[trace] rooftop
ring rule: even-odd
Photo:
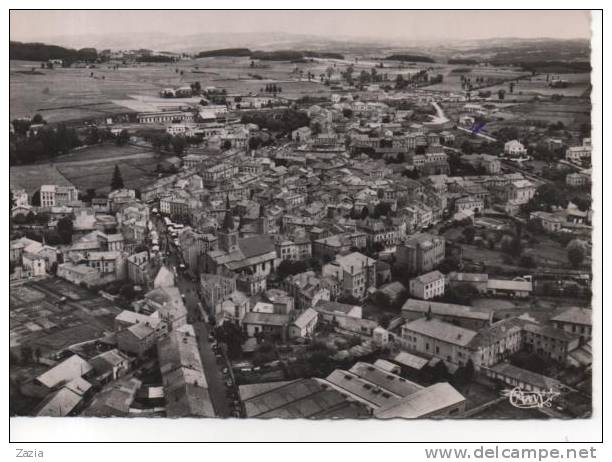
[[[435,318],[429,320],[425,318],[421,318],[405,324],[402,328],[410,331],[462,347],[467,347],[477,334],[477,332],[435,319]]]
[[[402,399],[398,402],[392,403],[374,412],[375,417],[382,419],[399,418],[406,418],[406,419],[427,417],[451,406],[457,405],[465,401],[465,397],[458,392],[454,387],[447,383],[441,382],[422,389]]]
[[[552,318],[551,321],[584,325],[591,326],[592,324],[592,310],[590,309],[578,307],[571,307],[560,314]]]

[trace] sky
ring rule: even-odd
[[[586,11],[367,11],[201,11],[72,11],[18,11],[12,10],[10,14],[10,40],[29,41],[76,35],[105,35],[162,33],[173,36],[185,36],[204,33],[237,33],[280,32],[332,37],[422,40],[466,39],[481,39],[501,37],[535,38],[539,37],[558,38],[590,38],[590,13]]]

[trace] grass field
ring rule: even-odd
[[[10,167],[10,182],[12,187],[19,188],[24,188],[31,193],[39,188],[41,184],[72,184],[82,192],[92,188],[99,192],[109,192],[112,177],[115,165],[119,166],[125,186],[132,189],[138,189],[152,182],[157,176],[155,169],[159,161],[157,153],[146,148],[130,145],[119,147],[112,143],[107,143],[102,145],[90,146],[72,151],[68,154],[57,157],[53,163],[38,164]]]
[[[48,122],[69,121],[126,111],[128,109],[112,102],[127,99],[132,95],[156,96],[161,88],[183,86],[199,80],[202,87],[213,86],[225,89],[229,92],[257,92],[269,82],[278,82],[283,90],[282,95],[289,98],[298,98],[305,95],[329,94],[329,88],[318,82],[303,81],[292,71],[297,67],[313,73],[317,76],[325,70],[327,63],[316,63],[265,62],[252,69],[248,58],[226,58],[217,57],[182,61],[175,64],[139,64],[113,69],[105,64],[93,69],[74,69],[70,68],[38,69],[40,63],[27,61],[10,61],[10,118],[30,117],[39,111]],[[262,80],[254,79],[250,74],[261,76]],[[29,72],[34,67],[36,72]]]

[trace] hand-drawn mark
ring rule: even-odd
[[[524,390],[519,387],[516,387],[511,390],[506,389],[502,391],[502,396],[508,397],[510,402],[514,407],[526,409],[533,408],[551,407],[554,399],[560,395],[560,393],[552,390],[544,391],[528,391]]]
[[[470,129],[471,133],[475,135],[481,132],[481,130],[483,130],[486,125],[486,123],[484,122],[475,122]]]

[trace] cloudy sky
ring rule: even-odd
[[[336,37],[426,40],[449,39],[478,39],[496,37],[517,37],[590,38],[590,13],[586,11],[164,11],[11,11],[10,15],[10,39],[23,41],[38,40],[75,35],[149,34],[162,32],[169,35],[184,36],[203,33],[280,32]]]

